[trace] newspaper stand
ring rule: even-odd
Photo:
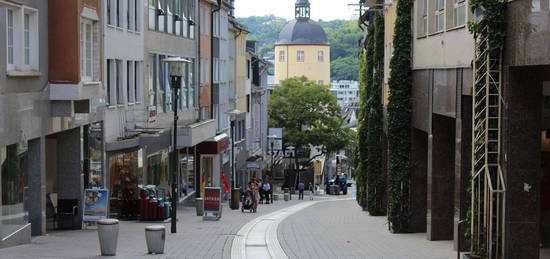
[[[222,194],[220,187],[206,187],[204,194],[204,211],[203,220],[218,220],[221,218],[222,214],[221,193]]]

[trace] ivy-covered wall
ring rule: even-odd
[[[371,62],[373,71],[372,82],[367,91],[367,107],[368,111],[366,120],[368,125],[367,138],[367,146],[368,150],[367,159],[367,208],[370,214],[374,216],[386,215],[386,209],[385,199],[386,191],[386,179],[383,164],[383,114],[382,93],[384,69],[384,19],[381,11],[375,13],[373,29],[373,34],[370,35],[368,48],[373,48],[373,55]]]
[[[411,118],[412,114],[411,93],[412,80],[411,61],[411,43],[412,37],[411,24],[412,18],[411,16],[413,4],[413,0],[397,0],[397,18],[395,24],[393,43],[394,48],[394,52],[390,62],[390,73],[389,84],[390,92],[388,108],[388,219],[391,231],[395,233],[407,232],[409,227],[410,219],[410,193],[409,193],[411,173]]]

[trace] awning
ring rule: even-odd
[[[215,136],[216,136],[216,125],[215,120],[208,120],[185,126],[178,126],[178,133],[177,144],[178,148],[188,147],[192,147]]]
[[[229,148],[229,137],[227,134],[223,133],[212,138],[204,141],[202,143],[198,144],[198,148],[199,148],[201,154],[209,154],[213,155],[222,153],[223,152]]]

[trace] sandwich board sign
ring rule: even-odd
[[[108,214],[108,203],[109,197],[107,189],[85,189],[84,194],[84,212],[83,221],[88,222],[93,222],[98,221],[102,219],[107,218]]]
[[[222,212],[221,196],[222,192],[220,187],[205,187],[204,194],[204,211],[203,220],[218,220],[221,218]]]

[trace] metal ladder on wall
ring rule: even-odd
[[[472,253],[483,258],[504,258],[504,233],[505,200],[506,188],[500,164],[502,111],[503,101],[501,90],[502,72],[502,62],[501,53],[496,54],[491,52],[491,43],[488,37],[489,28],[485,27],[483,31],[475,37],[474,82],[472,95],[473,99],[472,155],[471,193],[472,197],[470,220],[472,249]]]

